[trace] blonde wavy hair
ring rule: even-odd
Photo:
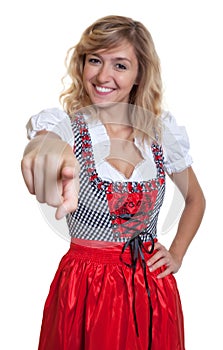
[[[127,40],[133,47],[138,61],[138,84],[133,86],[129,98],[129,104],[134,105],[137,109],[137,113],[132,113],[131,121],[134,129],[134,133],[142,139],[149,141],[156,130],[156,136],[161,137],[161,130],[160,121],[162,97],[162,85],[160,69],[160,61],[158,56],[150,33],[143,24],[128,17],[111,15],[99,19],[91,25],[84,31],[78,44],[69,49],[65,61],[67,72],[64,81],[68,76],[71,80],[71,84],[60,94],[60,100],[65,111],[72,117],[80,109],[91,105],[91,102],[84,88],[82,78],[86,55],[108,48],[113,48],[121,44],[123,40]]]

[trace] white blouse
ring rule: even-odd
[[[109,155],[110,147],[110,140],[103,124],[98,120],[90,121],[86,119],[91,138],[95,161],[98,174],[103,180],[116,181],[146,181],[156,176],[156,169],[151,148],[146,142],[143,145],[139,140],[135,139],[135,145],[140,151],[143,159],[135,168],[130,178],[127,179],[124,175],[112,166],[105,158]],[[190,146],[188,136],[185,127],[179,126],[171,113],[164,111],[161,117],[163,124],[162,146],[164,153],[164,163],[165,171],[170,174],[182,171],[192,165],[192,159],[189,153]],[[71,126],[71,122],[69,116],[63,111],[57,108],[46,109],[31,117],[26,126],[28,139],[32,139],[38,131],[43,130],[51,131],[59,135],[62,139],[73,147],[74,143],[74,138]]]

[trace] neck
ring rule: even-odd
[[[109,124],[124,126],[130,126],[129,115],[129,108],[127,103],[109,103],[111,104],[102,105],[104,106],[99,108],[99,117],[102,123],[105,124]]]

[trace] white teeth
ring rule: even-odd
[[[96,86],[96,90],[100,92],[107,93],[105,92],[110,92],[113,90],[111,88],[101,87],[100,86]]]

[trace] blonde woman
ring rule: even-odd
[[[71,240],[70,249],[62,259],[51,286],[44,310],[39,346],[39,350],[181,350],[185,350],[183,316],[179,294],[173,274],[179,270],[186,252],[200,225],[205,207],[204,196],[192,167],[192,160],[189,154],[189,143],[185,129],[178,126],[172,114],[162,110],[162,86],[159,60],[150,34],[143,24],[123,16],[107,16],[96,21],[85,30],[78,44],[67,52],[67,70],[70,82],[60,97],[64,110],[47,109],[32,117],[27,125],[30,141],[25,150],[22,162],[22,170],[25,182],[30,192],[35,195],[38,201],[56,207],[56,219],[66,216]],[[167,173],[183,194],[185,204],[172,245],[168,249],[158,242],[157,221],[165,190]]]

